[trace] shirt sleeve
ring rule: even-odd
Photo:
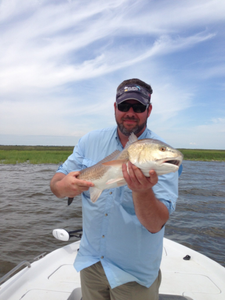
[[[79,171],[83,169],[84,168],[83,163],[84,159],[83,142],[81,138],[78,143],[74,148],[73,152],[62,165],[60,165],[57,171],[57,173],[63,173],[66,175],[71,172],[75,171]]]
[[[153,188],[156,198],[166,205],[167,209],[168,207],[169,214],[171,214],[175,211],[177,198],[178,198],[178,172],[174,172],[176,173],[171,173],[159,176],[158,178],[159,178],[158,182]]]

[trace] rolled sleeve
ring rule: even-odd
[[[79,140],[78,144],[75,146],[73,152],[63,164],[59,166],[58,170],[56,171],[59,173],[63,173],[66,175],[71,172],[75,171],[79,171],[83,169],[84,168],[83,164],[84,158],[82,146],[82,142],[83,141]]]

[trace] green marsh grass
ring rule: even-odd
[[[225,150],[214,150],[196,149],[178,149],[183,153],[185,161],[186,160],[203,161],[225,161]]]
[[[61,147],[27,146],[0,146],[0,163],[9,164],[25,163],[36,164],[49,164],[47,163],[58,164],[64,162],[67,158],[73,151],[73,147]]]
[[[0,163],[7,164],[27,163],[34,164],[59,164],[65,161],[72,152],[74,147],[70,147],[44,146],[0,146]],[[184,160],[209,161],[225,161],[225,150],[212,150],[190,149],[179,149],[184,155]]]

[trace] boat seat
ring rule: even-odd
[[[171,295],[163,294],[159,294],[159,300],[193,300],[192,298],[185,296]]]
[[[193,300],[192,298],[184,296],[173,295],[161,294],[159,296],[159,300]],[[67,300],[82,300],[82,296],[81,289],[80,287],[73,290],[73,291]]]
[[[72,291],[72,292],[67,300],[82,300],[82,296],[81,289],[80,287],[76,288]]]

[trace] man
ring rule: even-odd
[[[103,191],[96,203],[91,203],[88,189],[94,185],[90,182],[77,179],[80,170],[93,165],[116,150],[122,151],[128,140],[129,135],[134,132],[139,139],[150,138],[161,139],[147,128],[147,120],[152,110],[151,97],[152,91],[151,86],[138,79],[132,79],[123,81],[117,88],[116,102],[114,103],[115,117],[117,126],[100,130],[93,131],[82,137],[75,148],[73,153],[54,175],[51,182],[51,189],[58,198],[69,197],[74,197],[82,193],[83,225],[83,235],[77,257],[74,264],[76,270],[80,271],[83,300],[102,300],[109,299],[118,300],[143,299],[154,300],[158,299],[158,291],[161,279],[160,266],[165,223],[169,220],[169,215],[174,211],[178,193],[178,173],[172,173],[158,177],[154,170],[149,171],[151,177],[145,177],[140,169],[130,163],[122,167],[123,175],[127,183],[126,186]]]

